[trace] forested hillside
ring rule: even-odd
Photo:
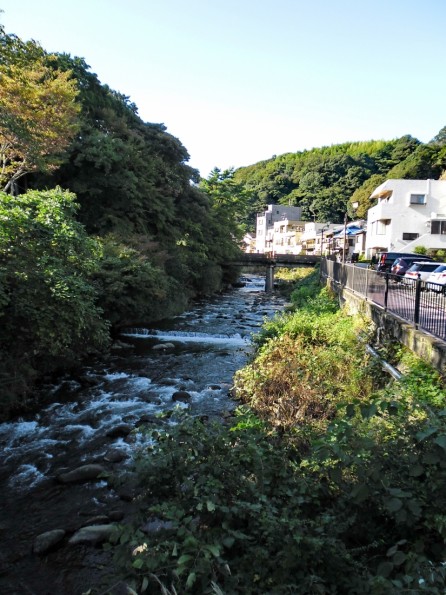
[[[255,220],[255,213],[264,209],[267,204],[280,204],[302,207],[303,220],[342,222],[346,211],[353,216],[349,203],[357,201],[359,205],[355,216],[365,217],[367,209],[372,205],[369,200],[372,190],[388,178],[427,178],[438,179],[446,167],[446,150],[442,132],[427,145],[408,135],[395,140],[385,141],[354,142],[281,155],[236,171],[234,178],[251,194],[248,224],[253,227]]]

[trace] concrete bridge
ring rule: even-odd
[[[321,261],[320,257],[311,255],[275,254],[273,257],[266,254],[252,253],[241,253],[236,259],[223,263],[227,266],[238,266],[242,267],[255,266],[266,266],[265,289],[266,293],[272,291],[274,286],[274,269],[276,266],[280,267],[313,266]]]

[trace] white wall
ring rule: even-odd
[[[256,252],[263,253],[271,248],[272,251],[272,243],[268,242],[268,240],[273,240],[274,222],[287,219],[294,220],[301,220],[301,208],[279,205],[268,205],[267,210],[257,215],[256,228]]]
[[[404,252],[412,252],[416,246],[423,246],[427,248],[446,249],[446,181],[430,180],[388,180],[372,193],[371,198],[378,198],[378,204],[368,210],[367,225],[366,253],[369,258],[379,249],[383,249]],[[424,195],[424,203],[417,204],[411,201],[411,195]],[[438,226],[443,227],[440,221],[444,221],[444,233],[430,233]]]

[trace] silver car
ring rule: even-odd
[[[441,264],[431,273],[426,282],[426,288],[429,290],[440,293],[446,293],[446,264]]]

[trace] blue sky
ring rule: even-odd
[[[446,1],[437,0],[222,0],[0,0],[0,20],[8,33],[15,33],[24,39],[35,38],[45,49],[83,57],[102,82],[131,97],[144,121],[164,123],[170,133],[179,138],[190,154],[190,162],[205,178],[215,165],[222,169],[252,164],[275,155],[355,140],[392,139],[409,134],[427,143],[446,123],[446,78],[443,73],[446,54]]]

